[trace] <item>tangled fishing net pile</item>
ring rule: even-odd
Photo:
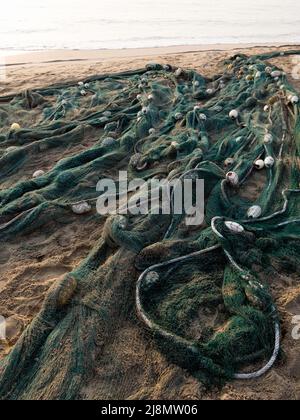
[[[280,318],[265,278],[277,277],[280,272],[297,273],[300,262],[300,174],[299,169],[300,135],[299,98],[282,71],[265,61],[271,58],[300,52],[291,51],[249,57],[240,55],[225,62],[223,74],[207,79],[193,71],[152,63],[142,70],[94,77],[79,83],[69,83],[0,98],[0,181],[0,247],[14,238],[25,241],[27,235],[54,221],[67,223],[71,214],[81,220],[87,218],[104,221],[95,209],[97,182],[108,175],[117,178],[118,170],[127,170],[132,178],[205,179],[205,223],[194,229],[186,228],[184,215],[146,215],[114,216],[107,218],[98,242],[83,263],[50,289],[40,312],[23,334],[9,355],[0,365],[0,397],[4,399],[54,398],[61,399],[78,398],[80,388],[91,372],[100,337],[114,327],[114,311],[122,310],[110,305],[113,294],[120,295],[120,309],[124,298],[113,276],[118,276],[130,285],[136,301],[132,316],[139,315],[139,328],[152,332],[158,349],[171,361],[186,369],[205,384],[221,383],[232,378],[248,379],[261,376],[273,366],[280,354]],[[19,182],[13,176],[25,165],[54,150],[70,151],[50,169],[36,168],[31,179]],[[247,187],[259,174],[260,186],[250,198]],[[85,151],[76,152],[76,146],[88,138],[94,141]],[[208,314],[216,307],[220,309],[214,323],[208,322]],[[118,261],[132,261],[132,266],[123,272]]]

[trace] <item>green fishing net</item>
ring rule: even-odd
[[[284,273],[298,273],[300,261],[300,219],[299,180],[300,125],[298,96],[284,73],[266,60],[276,57],[299,54],[299,50],[248,57],[238,54],[225,62],[223,73],[211,78],[204,77],[194,71],[151,63],[141,70],[92,77],[84,81],[61,84],[0,98],[0,246],[8,246],[13,237],[26,242],[26,235],[44,228],[53,222],[87,218],[103,224],[102,235],[84,261],[49,290],[41,310],[0,366],[0,398],[5,399],[79,399],[80,389],[92,372],[96,355],[102,350],[97,343],[109,335],[109,330],[118,327],[114,321],[122,311],[122,300],[135,298],[131,316],[140,329],[154,337],[156,346],[169,361],[183,367],[205,384],[219,384],[234,378],[246,379],[260,376],[274,365],[280,350],[280,317],[273,302],[269,279]],[[109,177],[116,180],[119,170],[128,171],[130,180],[138,177],[149,182],[153,179],[205,179],[205,222],[191,229],[185,226],[184,215],[143,214],[105,217],[96,212],[97,181]],[[18,180],[21,171],[34,166],[37,171],[42,157],[50,157],[62,155],[52,166],[28,179]],[[123,296],[121,283],[128,285],[128,296]],[[255,182],[259,184],[253,193],[249,193]]]

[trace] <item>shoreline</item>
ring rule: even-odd
[[[0,56],[0,96],[51,85],[60,82],[78,81],[83,80],[93,75],[117,73],[122,71],[133,70],[144,67],[148,63],[152,61],[171,64],[171,65],[186,68],[191,68],[208,77],[222,70],[224,60],[237,53],[241,52],[248,55],[252,55],[269,52],[274,50],[283,51],[294,49],[300,49],[300,44],[292,44],[284,45],[273,43],[269,45],[258,46],[253,44],[241,44],[220,44],[190,45],[166,47],[113,50],[49,50],[34,52],[27,52],[6,57],[5,62]],[[273,64],[283,65],[287,73],[291,72],[294,65],[292,56],[273,60]],[[299,80],[296,87],[300,89]]]
[[[8,55],[0,53],[0,57],[6,66],[13,66],[38,64],[50,64],[52,63],[98,61],[97,60],[107,61],[119,59],[138,58],[151,57],[161,55],[188,54],[194,53],[230,51],[243,50],[261,48],[291,48],[300,47],[300,43],[292,43],[288,44],[276,43],[261,43],[263,44],[245,43],[227,44],[218,43],[216,44],[203,44],[170,46],[164,47],[111,49],[79,50],[55,50],[23,51],[19,51],[15,54],[11,51],[5,51]]]

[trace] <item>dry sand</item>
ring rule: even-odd
[[[82,391],[82,397],[100,399],[108,398],[181,399],[300,399],[300,341],[293,340],[291,335],[293,326],[291,322],[293,315],[300,315],[300,287],[299,278],[282,277],[271,279],[272,290],[283,319],[283,345],[284,355],[274,369],[261,379],[247,382],[233,382],[220,389],[206,391],[196,380],[181,369],[168,363],[142,331],[142,327],[122,320],[116,323],[120,327],[111,343],[102,343],[104,359],[97,364],[92,378]],[[96,240],[101,234],[102,227],[87,223],[78,224],[75,217],[70,223],[59,231],[51,232],[51,225],[36,234],[29,235],[24,243],[14,242],[8,247],[0,248],[0,313],[8,319],[8,341],[5,347],[0,350],[0,355],[7,354],[22,332],[38,311],[48,289],[53,282],[78,265],[89,252]],[[7,77],[5,83],[0,84],[0,95],[29,88],[41,87],[60,81],[79,80],[91,75],[140,68],[150,61],[155,61],[195,69],[205,75],[217,74],[223,59],[238,52],[253,54],[274,50],[274,47],[226,46],[213,46],[180,47],[149,49],[112,51],[55,51],[29,54],[9,57],[7,61]],[[286,71],[294,85],[300,90],[300,81],[291,79],[291,73],[295,65],[292,57],[282,57],[272,61]],[[60,156],[48,156],[50,167]],[[133,306],[128,306],[127,311],[134,311]],[[135,289],[124,291],[129,295]],[[276,47],[286,51],[286,47]],[[133,296],[128,301],[133,303]],[[116,361],[123,367],[116,366]],[[110,363],[103,363],[108,359]]]

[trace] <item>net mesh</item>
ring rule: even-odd
[[[82,385],[92,372],[99,336],[105,339],[122,309],[122,282],[128,283],[131,297],[136,283],[136,310],[132,309],[132,316],[139,315],[141,328],[150,329],[160,350],[168,360],[186,369],[205,384],[218,384],[233,378],[240,371],[251,372],[251,366],[266,363],[274,350],[275,329],[279,319],[266,278],[286,272],[297,273],[300,261],[299,170],[300,124],[297,94],[284,73],[266,61],[275,57],[300,54],[299,50],[252,56],[237,55],[224,62],[224,73],[208,79],[193,71],[152,63],[140,70],[92,77],[79,83],[70,82],[0,98],[0,181],[0,241],[8,245],[13,237],[25,242],[27,235],[46,226],[53,220],[69,221],[77,204],[90,204],[90,211],[76,216],[104,223],[101,237],[85,260],[50,289],[41,310],[0,366],[0,398],[7,399],[78,398]],[[183,218],[175,215],[138,215],[103,217],[95,211],[97,181],[108,176],[117,178],[118,170],[127,170],[131,179],[176,178],[190,176],[205,180],[205,222],[198,228],[186,229]],[[18,181],[19,173],[36,165],[54,152],[62,157],[52,166],[35,178]],[[274,162],[259,172],[253,162],[272,157]],[[227,221],[238,222],[244,229],[238,232]],[[238,182],[232,181],[228,173],[238,176]],[[9,128],[16,120],[20,126]],[[257,189],[249,194],[254,182]]]

